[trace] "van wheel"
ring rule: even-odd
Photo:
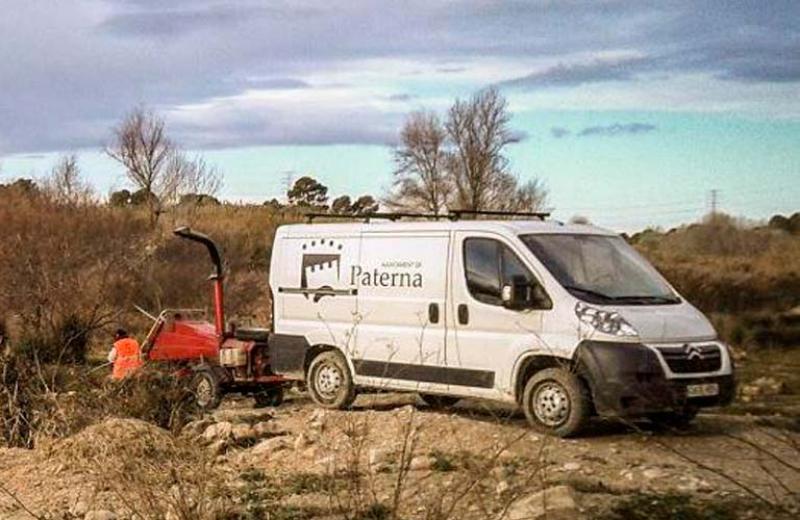
[[[424,403],[432,408],[441,409],[453,407],[461,398],[432,394],[420,393],[419,396]]]
[[[522,406],[528,422],[538,430],[560,437],[567,437],[575,435],[583,429],[588,421],[591,411],[591,400],[585,384],[574,374],[564,369],[558,368],[550,368],[539,371],[526,382],[523,398]]]
[[[218,407],[222,399],[222,392],[219,379],[213,371],[209,369],[201,369],[195,373],[192,379],[190,388],[194,398],[194,403],[197,408],[202,411],[209,411]]]
[[[276,407],[282,405],[284,398],[284,392],[282,387],[277,387],[254,393],[253,396],[257,407]]]
[[[325,351],[315,357],[308,368],[306,379],[309,393],[313,401],[320,406],[332,409],[343,409],[348,408],[356,398],[355,386],[348,366],[344,357],[337,351]]]
[[[669,428],[684,429],[689,427],[691,423],[695,418],[698,412],[697,408],[688,407],[679,411],[651,413],[647,417],[657,428]]]

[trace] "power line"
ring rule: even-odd
[[[721,190],[715,189],[711,189],[709,193],[710,201],[710,214],[715,215],[717,214],[718,200],[718,196]]]

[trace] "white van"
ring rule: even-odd
[[[323,407],[343,408],[351,404],[359,387],[417,392],[431,406],[448,406],[463,398],[478,398],[519,404],[533,426],[563,437],[577,433],[592,414],[607,416],[646,416],[669,424],[688,423],[700,407],[726,405],[735,394],[731,355],[706,318],[674,290],[667,281],[620,236],[592,226],[528,220],[447,220],[431,222],[328,223],[284,226],[277,230],[269,274],[274,306],[270,361],[274,371],[305,380],[313,400]]]

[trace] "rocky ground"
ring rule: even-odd
[[[703,414],[689,431],[656,431],[649,424],[597,421],[581,439],[559,440],[533,432],[517,412],[466,401],[450,411],[436,410],[421,405],[412,394],[361,395],[352,411],[326,411],[315,408],[302,393],[293,393],[285,404],[276,409],[254,409],[249,399],[229,399],[212,415],[188,424],[178,437],[141,421],[112,419],[56,443],[43,442],[35,451],[0,449],[0,519],[45,518],[61,519],[184,518],[389,518],[394,510],[402,518],[742,518],[791,518],[800,513],[800,429],[795,419]]]

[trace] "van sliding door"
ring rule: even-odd
[[[408,233],[365,231],[362,235],[361,260],[350,274],[352,281],[358,288],[358,324],[356,328],[356,351],[353,355],[358,383],[381,387],[420,390],[445,390],[447,382],[444,371],[446,350],[446,307],[445,302],[450,234],[446,232],[418,232]]]

